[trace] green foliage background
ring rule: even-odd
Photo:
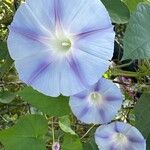
[[[12,60],[9,55],[6,42],[8,34],[8,28],[18,7],[20,6],[21,0],[0,0],[0,143],[0,150],[24,150],[28,149],[33,150],[50,150],[54,141],[59,141],[61,145],[62,150],[88,150],[98,150],[93,138],[94,133],[97,126],[93,125],[86,125],[76,120],[76,119],[72,114],[68,105],[68,97],[61,96],[57,98],[52,98],[39,93],[31,88],[22,83],[19,79]],[[115,51],[118,55],[114,60],[115,63],[104,76],[106,78],[112,79],[114,83],[120,84],[124,95],[124,102],[120,111],[114,120],[119,120],[130,123],[138,128],[147,140],[147,150],[150,150],[150,74],[150,4],[149,0],[102,0],[102,1],[108,10],[112,20],[115,26],[117,47],[115,47]],[[131,81],[130,83],[124,83],[120,80],[115,80],[116,78],[120,79],[121,77],[125,77]],[[123,50],[123,59],[121,60],[119,56]],[[130,70],[131,64],[137,69]],[[124,70],[125,67],[129,69]]]

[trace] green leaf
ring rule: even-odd
[[[3,77],[4,74],[8,71],[9,71],[9,70],[13,63],[13,61],[10,56],[8,52],[7,46],[6,42],[0,42],[0,61],[2,59],[6,60],[4,62],[0,67],[0,78]]]
[[[92,139],[86,143],[84,143],[83,148],[84,146],[84,150],[98,150],[98,146],[96,144],[94,139]]]
[[[40,110],[44,113],[49,115],[52,116],[60,116],[58,117],[62,116],[67,115],[70,113],[70,109],[68,103],[68,97],[65,97],[61,96],[56,98],[47,96],[34,90],[30,87],[26,87],[23,91],[19,92],[19,94],[23,99],[25,101],[29,103]]]
[[[150,24],[149,26],[150,18],[150,5],[147,3],[140,3],[135,13],[133,13],[129,22],[129,25],[126,31],[124,39],[124,54],[123,59],[149,59],[150,57]]]
[[[135,106],[134,110],[136,118],[136,126],[141,132],[144,136],[146,139],[150,133],[150,118],[149,120],[150,114],[150,93],[144,93],[141,97],[137,104]]]
[[[121,24],[128,23],[130,17],[130,13],[127,6],[120,0],[102,0],[103,3],[107,9],[111,18],[114,23]]]
[[[145,1],[143,0],[123,0],[124,3],[125,1],[125,3],[128,7],[131,12],[133,12],[136,8],[138,4],[139,3]]]
[[[20,118],[17,123],[11,128],[0,132],[0,140],[4,146],[6,150],[46,150],[46,146],[43,139],[44,135],[47,133],[48,129],[48,125],[47,121],[43,116],[39,115],[27,115],[27,116]]]
[[[62,130],[67,133],[69,133],[73,135],[77,135],[76,134],[71,128],[71,124],[70,121],[69,116],[64,116],[60,118],[59,121],[59,125]]]
[[[62,146],[62,150],[71,150],[69,149],[74,150],[83,150],[82,144],[78,136],[71,135],[69,134],[70,135],[66,134],[64,137],[64,140]]]
[[[0,102],[5,104],[9,103],[13,101],[16,95],[17,94],[6,91],[1,91],[0,94]]]
[[[4,76],[8,71],[9,73],[9,70],[12,66],[13,65],[13,61],[9,55],[10,54],[8,54],[4,63],[2,66],[1,68],[0,66],[0,78]]]
[[[147,139],[147,145],[146,143],[147,148],[145,149],[150,150],[150,133]]]
[[[3,59],[5,59],[8,53],[7,46],[6,42],[4,42],[0,41],[0,60]]]

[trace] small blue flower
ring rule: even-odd
[[[96,130],[95,137],[96,142],[100,150],[146,150],[146,141],[140,132],[134,127],[129,124],[121,122],[113,122],[113,123],[106,125],[101,126]]]
[[[52,149],[53,150],[60,150],[60,146],[59,142],[55,142],[54,144],[53,142]]]
[[[110,122],[117,113],[120,108],[121,108],[122,100],[122,94],[119,88],[111,81],[101,78],[98,82],[88,90],[82,92],[76,95],[70,97],[70,104],[71,110],[72,110],[74,115],[81,121],[88,124],[92,123],[95,124],[101,124]]]
[[[110,61],[113,55],[114,39],[115,34],[114,33],[110,18],[107,11],[101,1],[97,0],[28,0],[19,7],[9,28],[10,30],[8,40],[8,46],[11,57],[15,60],[15,65],[19,75],[20,79],[37,90],[49,96],[57,96],[61,94],[68,96],[78,93],[96,83],[103,74],[108,68],[110,64]]]

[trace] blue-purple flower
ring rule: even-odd
[[[70,97],[70,101],[69,103],[74,115],[81,121],[88,124],[92,123],[95,124],[102,124],[110,122],[117,113],[120,108],[121,108],[122,102],[122,94],[120,90],[112,81],[105,79],[101,78],[98,82],[89,89],[84,91],[80,93]]]
[[[13,21],[9,28],[10,30],[8,40],[8,46],[11,57],[15,60],[15,65],[19,75],[20,79],[37,90],[49,96],[57,96],[61,94],[68,96],[71,95],[76,94],[96,83],[103,74],[108,68],[110,64],[110,61],[113,55],[114,39],[115,34],[114,33],[110,18],[106,9],[100,0],[30,0],[26,0],[19,8],[16,13]]]
[[[52,146],[52,150],[60,150],[60,146],[59,142],[54,142]]]
[[[96,142],[100,150],[146,150],[146,141],[140,132],[134,127],[129,124],[121,122],[113,122],[113,123],[106,125],[101,126],[96,130],[95,137]]]

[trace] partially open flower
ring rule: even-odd
[[[129,124],[121,122],[113,122],[113,123],[106,125],[101,126],[96,130],[95,137],[96,142],[100,150],[146,150],[146,141],[140,132],[134,127]]]
[[[54,144],[53,142],[52,149],[53,150],[60,150],[60,146],[59,142],[55,142]]]
[[[122,100],[122,94],[119,88],[111,81],[107,80],[102,78],[93,86],[88,90],[82,92],[76,95],[70,97],[70,103],[71,109],[76,117],[81,121],[88,124],[92,123],[95,124],[101,124],[110,122],[117,113],[120,108],[121,108]]]
[[[8,46],[11,57],[15,60],[15,65],[21,80],[44,94],[51,96],[57,96],[61,94],[68,96],[78,93],[97,82],[110,65],[110,61],[113,55],[114,39],[115,34],[114,33],[110,18],[106,9],[100,0],[26,0],[26,2],[21,5],[17,11],[13,21],[9,28],[10,30],[8,41]]]

